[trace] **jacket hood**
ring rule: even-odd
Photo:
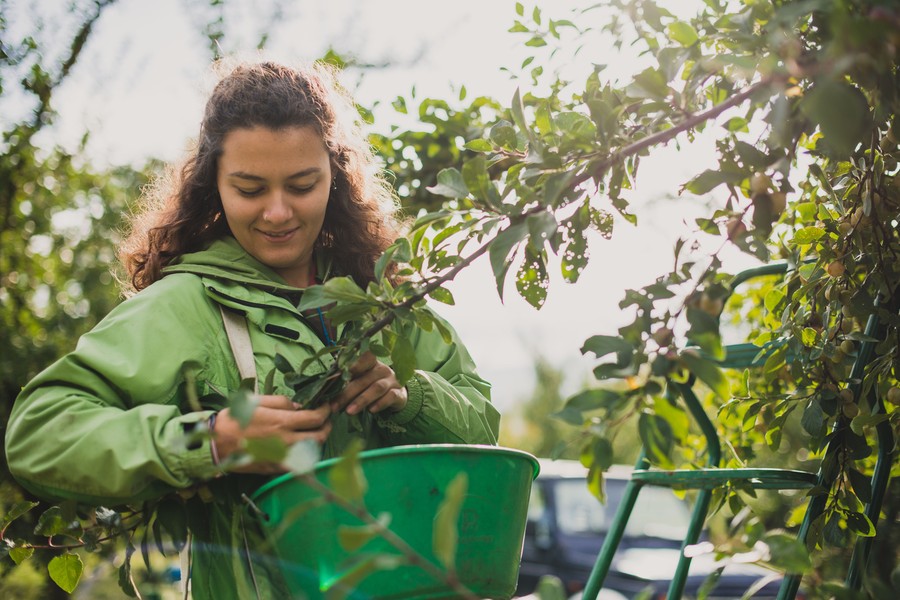
[[[290,285],[276,272],[257,260],[243,249],[234,237],[227,236],[214,241],[204,250],[183,255],[162,270],[165,275],[177,273],[189,273],[208,278],[260,288],[270,291],[298,292],[299,288]],[[317,252],[317,279],[322,280],[322,275],[328,275]]]

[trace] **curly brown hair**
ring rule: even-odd
[[[313,126],[322,137],[330,156],[334,180],[322,229],[317,237],[315,249],[327,250],[336,272],[350,276],[363,287],[374,278],[374,263],[384,250],[400,235],[402,227],[397,217],[397,202],[377,165],[375,156],[362,130],[360,116],[350,96],[338,83],[335,71],[323,62],[295,68],[271,62],[238,64],[219,81],[207,102],[198,140],[180,168],[174,167],[142,194],[147,207],[130,219],[130,232],[119,251],[119,257],[128,276],[127,285],[137,292],[163,277],[162,269],[184,254],[201,250],[214,240],[230,234],[216,182],[218,161],[226,135],[236,129],[260,126],[275,130],[298,126]]]

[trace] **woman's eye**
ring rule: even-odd
[[[288,192],[295,194],[304,194],[310,192],[316,185],[310,185],[308,186],[292,186],[288,187]]]
[[[244,197],[253,197],[257,196],[262,192],[262,188],[248,189],[239,188],[235,188],[238,193],[239,194]]]

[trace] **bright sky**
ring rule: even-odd
[[[688,177],[712,165],[710,140],[701,139],[690,149],[665,148],[642,162],[638,188],[632,193],[641,228],[619,222],[613,241],[593,240],[591,263],[576,286],[564,284],[555,269],[547,303],[539,312],[518,298],[512,285],[507,289],[505,307],[499,301],[486,262],[461,275],[451,287],[458,305],[438,308],[460,332],[485,377],[494,384],[494,400],[503,409],[529,394],[533,379],[533,356],[540,354],[569,373],[568,393],[589,379],[593,363],[580,355],[579,348],[588,336],[599,333],[612,334],[626,320],[617,305],[625,289],[646,286],[670,266],[675,238],[692,230],[689,224],[702,208],[696,198],[669,200]],[[206,40],[198,33],[207,3],[182,0],[121,0],[105,12],[70,78],[53,102],[60,115],[57,127],[47,132],[48,141],[74,146],[88,128],[92,132],[87,151],[95,161],[115,163],[140,162],[151,156],[174,160],[196,131],[210,80]],[[389,68],[369,71],[360,79],[355,73],[345,83],[356,88],[358,101],[370,107],[376,100],[386,105],[415,86],[419,97],[450,96],[448,89],[465,85],[470,95],[487,94],[507,103],[517,85],[500,67],[516,68],[527,55],[523,37],[507,33],[515,18],[513,0],[456,0],[452,2],[332,0],[326,3],[306,0],[284,3],[268,43],[270,57],[309,60],[322,55],[329,45],[340,53],[354,54],[364,62],[392,64]],[[227,2],[225,51],[252,48],[272,15],[266,1]],[[609,75],[621,77],[638,70],[636,59],[614,53],[600,41],[582,55],[584,63],[568,65],[575,72],[590,68],[590,62],[610,64]],[[566,19],[573,0],[540,1],[545,15]],[[39,14],[58,15],[62,0],[43,0]],[[684,11],[687,0],[660,2],[677,14]],[[13,1],[13,13],[28,10],[31,3]],[[377,111],[379,127],[395,116]],[[528,13],[536,4],[524,2]]]

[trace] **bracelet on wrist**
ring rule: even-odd
[[[208,420],[208,430],[210,437],[210,449],[214,465],[219,467],[220,461],[214,434],[217,413],[213,413]]]

